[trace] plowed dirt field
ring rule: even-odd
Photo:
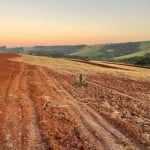
[[[92,63],[85,63],[66,60],[42,57],[26,56],[21,56],[13,54],[0,54],[0,150],[149,150],[150,148],[150,70],[148,69],[125,66],[121,66],[104,64],[93,65]],[[78,81],[79,74],[83,75],[87,87],[78,87],[74,86]]]

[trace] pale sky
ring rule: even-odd
[[[135,41],[150,40],[150,0],[0,0],[0,45],[15,46],[22,46],[45,45],[56,45],[79,44],[96,44],[100,43],[121,42]]]

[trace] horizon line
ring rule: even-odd
[[[83,44],[57,44],[51,45],[45,44],[41,45],[43,44],[28,46],[14,46],[0,45],[0,49],[1,47],[10,48],[27,48],[40,47],[40,46],[43,47],[41,46],[46,47],[51,47],[55,46],[53,47],[58,46],[77,46],[82,45],[87,46],[98,45],[102,45],[115,44],[119,44],[123,43],[121,44],[126,43],[134,43],[138,42],[136,43],[141,42],[149,42],[150,40],[139,40],[135,41],[131,41],[117,42],[110,42],[106,43],[108,42],[102,43],[88,44],[83,43],[85,44],[81,43]]]

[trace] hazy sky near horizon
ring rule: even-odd
[[[94,44],[99,43],[122,42],[131,41],[150,40],[150,0],[0,0],[0,45],[15,46],[47,45],[76,44]]]

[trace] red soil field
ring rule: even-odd
[[[137,81],[130,79],[113,76],[103,73],[91,74],[87,75],[86,81],[89,85],[84,88],[75,88],[73,85],[76,81],[73,73],[66,73],[52,69],[35,65],[31,65],[24,63],[7,60],[21,56],[13,54],[0,54],[0,150],[80,150],[148,150],[150,147],[150,83],[143,81]]]

